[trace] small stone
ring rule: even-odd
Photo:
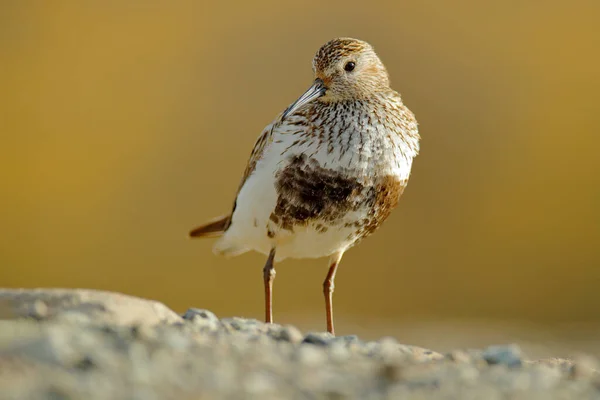
[[[460,350],[454,350],[444,356],[446,357],[445,358],[449,360],[453,361],[457,363],[466,363],[470,362],[471,358],[467,352]]]
[[[437,352],[419,347],[413,346],[402,346],[403,349],[408,350],[414,360],[421,362],[436,360],[444,359],[443,355]]]
[[[182,317],[185,321],[186,320],[194,322],[199,319],[204,320],[213,321],[217,322],[218,320],[217,316],[209,310],[195,308],[191,308],[186,311]]]
[[[299,343],[303,340],[303,336],[299,329],[293,326],[289,325],[287,326],[277,326],[276,330],[275,328],[270,328],[267,333],[272,339],[279,341],[283,341],[293,343]]]
[[[329,344],[333,340],[334,336],[330,333],[326,332],[319,333],[311,332],[306,335],[301,343],[311,344],[321,346],[325,346]]]
[[[483,359],[490,365],[501,364],[511,367],[517,367],[522,365],[522,361],[521,357],[522,355],[521,350],[519,346],[515,344],[509,345],[498,345],[490,346],[485,349],[482,354]]]
[[[574,363],[571,367],[569,372],[569,376],[573,379],[588,379],[592,377],[597,374],[598,368],[598,361],[594,357],[587,355],[580,354],[573,358]]]
[[[186,311],[186,313],[182,316],[184,325],[186,322],[190,326],[203,332],[212,332],[218,330],[221,325],[218,319],[215,314],[208,310],[193,308],[191,308]]]
[[[225,318],[221,320],[224,325],[234,331],[251,332],[259,332],[265,324],[262,322],[255,319],[250,319],[235,317],[231,318]]]
[[[40,300],[36,300],[31,306],[29,313],[30,317],[34,319],[39,320],[46,318],[48,315],[48,307],[44,301]]]
[[[359,336],[355,335],[347,335],[345,336],[341,336],[333,338],[332,341],[336,343],[341,343],[347,346],[360,342]]]

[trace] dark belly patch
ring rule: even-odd
[[[364,185],[355,178],[339,172],[320,167],[316,161],[307,159],[306,155],[292,156],[290,163],[277,174],[276,188],[278,196],[276,207],[270,218],[273,222],[288,230],[292,230],[295,225],[306,225],[312,221],[317,221],[321,224],[334,222],[350,211],[357,208],[361,202]]]
[[[366,176],[359,179],[351,174],[323,168],[314,160],[309,159],[304,155],[292,156],[288,165],[277,174],[276,181],[276,189],[278,197],[275,209],[270,217],[271,221],[283,229],[293,231],[295,226],[306,226],[311,223],[315,224],[317,231],[325,232],[329,226],[347,223],[344,216],[349,212],[365,209],[365,215],[363,219],[354,222],[357,239],[372,233],[388,216],[397,203],[406,182],[391,176],[377,178]]]

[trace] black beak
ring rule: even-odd
[[[314,82],[312,86],[293,103],[285,110],[282,116],[282,119],[285,119],[288,115],[292,114],[303,106],[324,95],[326,91],[326,88],[323,81],[318,77]]]

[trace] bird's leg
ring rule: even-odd
[[[325,298],[326,307],[327,323],[327,329],[331,334],[335,335],[334,329],[333,316],[333,310],[332,297],[334,290],[334,281],[337,269],[343,254],[343,252],[339,252],[331,256],[330,261],[330,267],[328,273],[324,282],[323,283],[323,290]]]
[[[276,273],[274,266],[275,248],[273,248],[270,252],[266,263],[263,270],[264,283],[265,293],[265,323],[273,323],[272,302],[272,297],[273,283]]]

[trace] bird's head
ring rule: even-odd
[[[389,77],[384,65],[376,54],[371,45],[361,40],[349,38],[337,38],[326,43],[318,50],[313,60],[313,68],[315,80],[312,86],[295,102],[284,112],[284,117],[297,110],[304,105],[318,99],[323,102],[333,102],[365,98],[378,91],[389,89]]]

